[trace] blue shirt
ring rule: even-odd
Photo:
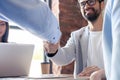
[[[53,14],[49,8],[46,3],[39,0],[0,0],[0,18],[1,20],[10,21],[10,20],[16,23],[22,28],[27,30],[41,38],[48,41],[52,43],[54,43],[58,42],[61,36],[60,27],[59,29],[59,24],[56,18]]]
[[[120,0],[108,0],[107,3],[105,13],[104,22],[103,37],[103,53],[104,57],[106,76],[107,76],[107,80],[120,80],[120,17],[119,19],[120,15]]]

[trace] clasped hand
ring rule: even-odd
[[[44,41],[43,44],[44,50],[48,53],[50,54],[51,52],[51,54],[56,52],[58,49],[60,45],[60,43],[59,42],[55,44],[51,43],[47,41]]]
[[[101,69],[96,66],[89,66],[91,67],[86,67],[82,72],[77,75],[81,77],[84,76],[90,77],[90,80],[107,80],[105,78],[105,74],[104,69]]]

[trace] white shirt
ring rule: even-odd
[[[87,58],[88,56],[87,62],[87,66],[93,66],[94,65],[99,67],[100,68],[104,68],[103,56],[102,43],[102,31],[93,31],[95,32],[91,31],[90,31],[88,35],[89,37],[88,42],[89,40],[88,45],[88,54]]]

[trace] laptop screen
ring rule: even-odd
[[[0,77],[7,76],[25,76],[29,74],[29,71],[30,67],[33,54],[34,50],[34,45],[32,44],[24,44],[8,43],[0,43]]]

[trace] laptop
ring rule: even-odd
[[[21,76],[25,76],[29,75],[29,71],[30,69],[32,58],[34,50],[34,45],[32,44],[25,44],[9,43],[0,43],[0,77],[14,77]]]

